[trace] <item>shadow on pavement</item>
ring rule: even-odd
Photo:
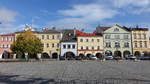
[[[81,79],[75,80],[69,80],[67,81],[59,79],[61,80],[53,79],[36,78],[26,77],[18,75],[0,75],[0,83],[9,84],[130,84],[128,83],[133,84],[149,84],[150,82],[150,80],[134,79],[130,79],[114,78],[107,78],[100,80],[79,80]]]
[[[25,76],[25,78],[18,75],[0,75],[0,83],[11,84],[49,84],[51,82],[56,82],[52,79],[48,79],[50,80],[47,79],[39,78],[26,78]]]

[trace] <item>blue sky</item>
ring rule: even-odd
[[[150,14],[150,0],[99,0],[0,0],[0,20],[2,23],[0,26],[0,33],[4,33],[18,31],[23,29],[24,28],[24,24],[33,24],[33,27],[40,29],[44,27],[46,27],[50,28],[54,26],[59,29],[70,28],[84,29],[88,32],[92,32],[95,28],[97,25],[104,26],[111,26],[115,24],[119,24],[123,26],[134,27],[138,25],[141,27],[150,27]]]

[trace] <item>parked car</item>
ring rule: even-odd
[[[105,56],[105,59],[108,60],[113,60],[114,59],[113,56]]]
[[[59,59],[61,60],[65,60],[65,57],[64,56],[60,56]]]
[[[81,60],[82,59],[81,56],[77,56],[76,55],[75,60]]]
[[[96,56],[92,55],[90,57],[89,55],[89,60],[97,60],[98,58]]]
[[[150,60],[150,56],[140,56],[139,59],[142,60]]]
[[[133,55],[127,55],[129,56],[125,57],[125,59],[130,60],[138,59],[137,58],[137,57]]]

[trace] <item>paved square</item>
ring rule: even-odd
[[[0,84],[21,84],[19,83],[26,84],[72,84],[150,84],[150,61],[141,61],[137,62],[131,61],[118,61],[120,62],[114,61],[107,61],[103,62],[99,61],[48,61],[44,62],[28,62],[4,63],[0,63]]]

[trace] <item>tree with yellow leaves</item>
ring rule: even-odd
[[[32,31],[30,30],[26,30],[28,31],[25,31],[17,36],[17,38],[15,42],[11,45],[11,49],[14,53],[18,54],[22,54],[27,53],[31,56],[35,54],[40,53],[43,51],[43,46],[40,39],[36,37]]]

